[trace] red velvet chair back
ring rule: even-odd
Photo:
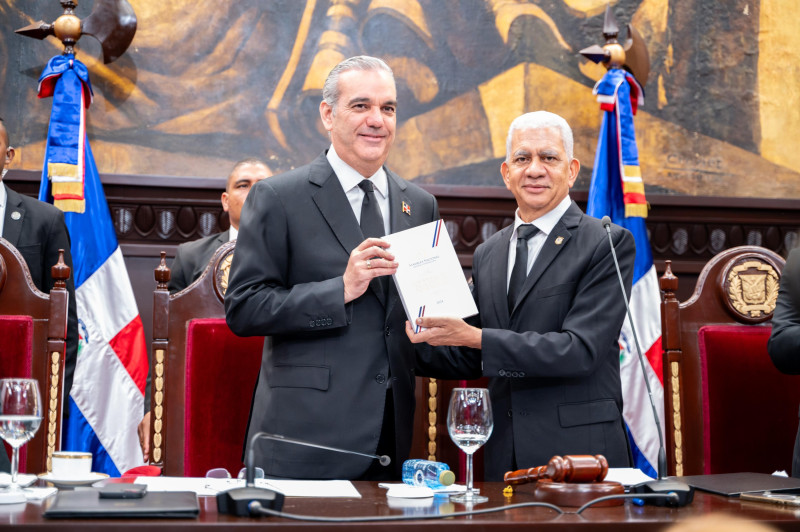
[[[242,455],[253,392],[260,369],[264,337],[238,337],[231,332],[223,318],[191,320],[188,325],[186,352],[186,408],[184,434],[184,476],[204,476],[207,471],[216,467],[225,467],[234,477],[243,466]]]
[[[707,399],[703,405],[704,423],[707,431],[704,443],[704,473],[712,474],[745,471],[771,473],[777,470],[791,471],[791,461],[797,426],[797,406],[800,402],[800,376],[782,374],[776,369],[767,352],[767,344],[772,327],[739,325],[725,326],[710,325],[699,328],[698,338],[703,374],[703,396]]]
[[[43,421],[33,439],[20,449],[20,472],[41,473],[50,470],[50,460],[53,452],[60,449],[64,362],[66,342],[68,296],[65,283],[71,271],[63,262],[63,255],[53,270],[53,277],[57,282],[50,295],[42,293],[35,287],[24,259],[7,240],[0,238],[0,378],[34,378],[38,381],[43,407]]]
[[[260,366],[264,338],[239,338],[232,333],[225,323],[223,302],[230,265],[236,242],[228,242],[217,250],[203,274],[183,291],[170,295],[167,288],[170,272],[163,252],[161,264],[155,271],[157,287],[154,293],[153,356],[151,371],[151,465],[161,466],[165,476],[203,476],[209,469],[225,466],[234,476],[241,467],[241,459],[247,421],[254,388]]]
[[[766,349],[784,259],[767,249],[754,246],[742,246],[727,250],[715,256],[703,267],[692,295],[687,301],[679,303],[675,296],[679,280],[672,273],[669,260],[659,283],[663,292],[662,311],[662,332],[665,409],[665,432],[670,475],[692,475],[713,473],[790,471],[793,446],[798,423],[797,406],[800,401],[800,377],[780,374],[773,366]]]

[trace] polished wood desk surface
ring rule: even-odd
[[[244,518],[217,514],[215,497],[199,497],[200,515],[194,519],[45,519],[40,515],[53,498],[39,504],[0,505],[0,530],[23,527],[27,530],[120,530],[135,529],[167,530],[197,528],[227,529],[245,527],[289,527],[298,531],[328,529],[333,527],[360,528],[366,530],[394,530],[406,527],[435,527],[439,530],[529,530],[533,523],[537,530],[657,531],[685,518],[713,513],[725,513],[770,524],[782,530],[800,530],[800,509],[794,510],[777,505],[742,501],[697,491],[693,503],[686,507],[677,509],[651,506],[636,506],[627,501],[623,506],[587,509],[580,515],[569,513],[561,515],[547,508],[524,508],[482,515],[423,521],[370,522],[337,524],[297,521],[272,517]],[[387,501],[386,491],[373,482],[353,482],[363,498],[357,499],[287,498],[282,511],[289,513],[322,516],[369,516],[445,514],[465,510],[465,505],[451,503],[443,496],[423,501],[405,500],[406,507],[395,507],[395,503]],[[480,510],[533,501],[531,485],[523,485],[510,497],[503,496],[503,483],[476,483],[482,493],[490,498],[489,502],[477,505],[473,509]],[[563,508],[573,513],[577,508]]]

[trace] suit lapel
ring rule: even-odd
[[[19,194],[7,187],[6,186],[7,204],[5,212],[2,237],[9,241],[13,246],[17,247],[21,233],[26,212]],[[0,186],[5,186],[1,182]]]
[[[567,245],[572,235],[571,229],[577,228],[580,217],[582,213],[575,203],[573,202],[559,221],[557,222],[535,260],[517,299],[517,301],[512,312],[516,310],[535,284],[550,265]]]
[[[344,250],[348,254],[361,243],[363,239],[360,228],[350,206],[349,202],[339,181],[323,153],[312,164],[309,173],[309,181],[319,189],[312,194],[313,200]]]
[[[412,210],[412,203],[407,194],[407,183],[401,178],[386,168],[389,195],[390,217],[390,233],[396,233],[413,227],[413,222],[411,214]],[[408,206],[408,213],[403,213],[403,206]]]
[[[507,324],[509,320],[508,300],[507,296],[508,264],[509,242],[510,236],[513,231],[513,224],[500,231],[500,236],[497,242],[492,249],[487,250],[486,256],[488,261],[487,268],[487,273],[491,288],[492,300],[495,315],[499,317],[499,324]]]

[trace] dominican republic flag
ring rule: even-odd
[[[613,222],[630,230],[635,238],[636,252],[632,292],[630,296],[630,308],[645,361],[645,373],[650,385],[662,428],[664,421],[660,302],[660,294],[645,222],[647,209],[640,169],[633,122],[633,117],[639,105],[643,104],[643,89],[631,74],[621,69],[610,69],[596,85],[593,91],[601,105],[603,116],[590,188],[587,213],[598,218],[608,215]],[[620,337],[620,364],[624,407],[623,411],[636,467],[652,477],[657,477],[659,441],[658,429],[654,420],[629,320],[625,318]]]
[[[80,337],[80,345],[71,393],[68,402],[68,419],[63,429],[63,449],[93,452],[93,472],[102,472],[114,476],[143,463],[137,435],[137,426],[142,418],[145,386],[148,365],[143,328],[128,275],[116,237],[111,217],[86,134],[85,113],[93,98],[87,68],[71,54],[53,57],[39,78],[39,98],[53,97],[39,199],[53,203],[63,211],[71,239]]]

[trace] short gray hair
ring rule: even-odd
[[[344,72],[351,70],[369,71],[380,70],[387,72],[391,77],[394,82],[394,77],[392,69],[381,59],[374,57],[361,55],[349,58],[342,61],[331,70],[323,86],[322,93],[323,99],[332,109],[334,115],[336,111],[336,107],[340,94],[338,84],[340,75]]]
[[[527,113],[520,116],[513,121],[509,128],[506,145],[507,150],[506,157],[506,163],[511,160],[512,138],[514,131],[518,130],[551,128],[555,128],[559,130],[561,134],[566,155],[569,160],[573,160],[573,148],[574,144],[572,131],[566,120],[562,117],[556,114],[546,111],[536,111]]]

